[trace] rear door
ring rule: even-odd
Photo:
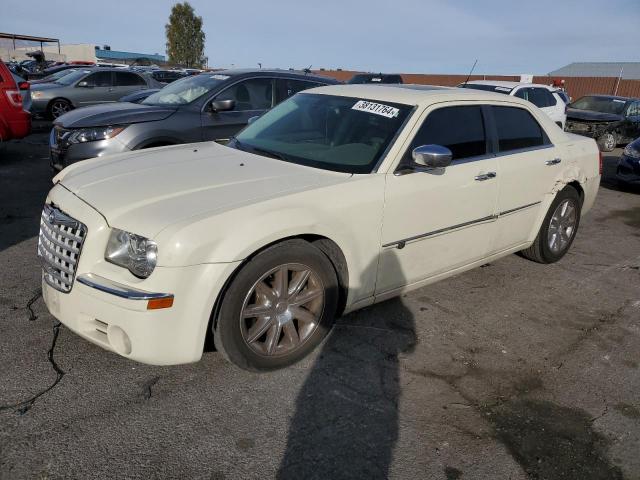
[[[563,162],[558,150],[550,141],[544,130],[535,118],[527,109],[517,106],[493,106],[489,108],[497,155],[498,166],[500,173],[500,188],[496,212],[498,225],[492,252],[499,252],[529,241],[540,214],[540,210],[546,195],[550,193]]]
[[[230,86],[212,98],[204,107],[201,116],[203,140],[211,140],[223,143],[247,125],[248,120],[252,117],[261,115],[272,107],[274,103],[275,78],[259,77],[240,81]],[[235,100],[235,107],[232,111],[216,112],[211,112],[211,103],[215,100]]]
[[[133,72],[117,72],[113,72],[115,76],[115,83],[113,93],[113,99],[116,100],[124,96],[147,88],[147,84],[143,77]]]

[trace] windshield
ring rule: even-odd
[[[569,106],[574,109],[594,111],[597,112],[621,115],[623,113],[626,102],[625,100],[605,97],[587,96],[579,99]]]
[[[75,69],[66,69],[54,73],[47,76],[42,79],[47,81],[52,82],[72,73],[74,73]]]
[[[206,94],[230,77],[223,75],[215,75],[203,74],[199,75],[186,77],[176,81],[166,86],[157,92],[151,95],[140,103],[148,105],[183,105],[188,104]]]
[[[312,94],[298,94],[274,108],[251,124],[231,141],[229,146],[303,165],[330,170],[351,173],[370,173],[401,127],[410,110],[410,106],[386,102],[376,102],[358,98]]]
[[[512,90],[512,88],[500,86],[480,84],[463,83],[457,86],[460,88],[465,88],[486,91],[490,91],[505,94],[509,94]]]
[[[70,85],[81,79],[86,75],[92,71],[90,70],[74,70],[73,72],[63,76],[57,79],[54,83],[64,85]]]

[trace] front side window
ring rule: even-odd
[[[304,93],[300,93],[278,105],[248,126],[231,141],[229,146],[298,164],[329,170],[353,173],[370,173],[374,168],[402,126],[412,107],[407,105],[349,97]]]
[[[629,107],[627,112],[627,116],[640,116],[640,102],[633,102]]]
[[[214,100],[235,100],[235,105],[234,111],[266,110],[272,107],[273,85],[272,78],[256,78],[242,81],[226,89],[217,96]]]
[[[134,73],[126,72],[115,72],[116,78],[116,86],[143,86],[147,84],[142,77]]]
[[[472,157],[485,155],[487,151],[487,144],[481,106],[455,106],[440,108],[429,113],[413,140],[403,159],[403,163],[411,161],[412,151],[419,146],[433,144],[443,146],[451,150],[453,161]]]
[[[550,144],[542,128],[531,114],[525,109],[514,107],[491,106],[496,127],[499,151],[503,152],[520,149],[537,147]]]
[[[112,71],[107,71],[105,72],[100,72],[94,73],[90,75],[84,79],[88,86],[97,87],[108,87],[112,86]]]

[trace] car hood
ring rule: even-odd
[[[352,175],[298,165],[229,148],[212,142],[172,146],[94,159],[74,164],[61,172],[54,180],[86,202],[102,214],[110,225],[152,238],[169,225],[192,217],[215,214],[287,194],[346,181]]]
[[[96,105],[70,111],[56,120],[53,124],[66,128],[80,128],[128,124],[164,120],[174,113],[178,109],[175,107],[164,107],[126,103],[128,102],[118,103],[115,102],[102,105]]]
[[[573,120],[584,121],[607,122],[615,122],[623,120],[623,116],[621,115],[607,113],[603,113],[594,111],[573,109],[569,108],[567,111],[567,118]]]

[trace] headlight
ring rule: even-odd
[[[121,230],[113,228],[109,239],[105,253],[105,259],[110,262],[128,269],[135,276],[141,278],[146,278],[150,276],[156,266],[157,258],[157,244],[150,239]]]
[[[634,148],[633,148],[632,144],[628,144],[625,148],[623,152],[625,156],[632,158],[640,158],[640,151]]]
[[[70,143],[82,143],[95,141],[109,139],[114,137],[124,130],[127,126],[106,126],[104,127],[100,127],[81,129],[76,130],[68,137],[67,141]]]

